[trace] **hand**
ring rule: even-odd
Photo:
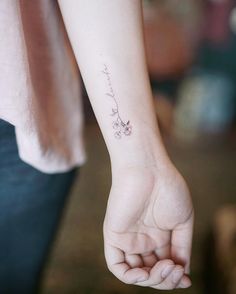
[[[163,289],[167,290],[177,288],[186,288],[190,286],[191,282],[188,276],[190,268],[190,262],[192,235],[194,214],[192,203],[189,191],[183,178],[171,163],[168,160],[167,163],[158,168],[154,166],[152,167],[131,167],[113,171],[112,180],[112,185],[109,197],[103,230],[104,234],[104,242],[105,256],[108,268],[118,279],[125,283],[151,287],[157,289]]]

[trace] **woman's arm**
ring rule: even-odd
[[[113,164],[132,164],[139,160],[148,160],[143,154],[144,150],[151,161],[157,152],[150,153],[155,144],[155,150],[157,143],[152,141],[159,140],[158,145],[161,144],[153,105],[151,89],[147,71],[143,39],[141,1],[114,0],[78,1],[68,0],[70,1],[59,1],[65,23],[81,72],[88,94],[112,159]],[[127,134],[123,133],[122,123],[126,124],[125,128]],[[119,112],[112,116],[114,110]],[[145,149],[144,143],[150,145]],[[118,124],[114,124],[120,117]],[[116,130],[121,129],[121,134]]]
[[[170,162],[167,155],[160,136],[153,105],[152,94],[147,70],[143,36],[143,25],[141,0],[95,0],[58,0],[66,27],[89,97],[107,146],[110,156],[112,168],[112,186],[104,226],[105,252],[108,266],[113,273],[124,282],[136,283],[138,276],[143,275],[148,282],[144,286],[155,286],[160,284],[167,289],[189,282],[180,267],[173,267],[173,263],[182,263],[186,270],[189,265],[191,241],[192,209],[191,202],[187,188],[182,178]],[[160,257],[155,258],[155,264],[160,258],[168,261],[155,268],[153,263],[146,272],[139,264],[130,265],[127,254],[145,254],[144,250],[152,252],[157,246],[167,246],[161,242],[171,243],[170,234],[173,225],[184,224],[187,219],[191,219],[185,241],[183,236],[179,246],[188,247],[181,251],[179,258],[174,259],[170,252]],[[179,280],[174,283],[167,280],[165,287],[160,277],[161,269],[172,265],[169,276],[174,276],[175,272],[180,273]],[[148,236],[147,240],[142,240],[138,237],[135,242],[146,242],[148,246],[134,249],[135,245],[131,235],[131,231],[137,233],[137,228],[143,234]],[[158,231],[146,232],[144,227],[139,227],[139,221],[147,221],[147,225],[155,228],[158,215],[163,220]],[[175,195],[167,195],[159,196],[161,203],[155,200],[161,191],[163,195],[164,190]],[[184,196],[179,201],[175,188],[180,190]],[[173,189],[168,189],[164,187],[173,184]],[[157,191],[157,180],[161,185]],[[110,233],[115,231],[118,235],[114,236]],[[163,237],[162,230],[168,231]],[[117,236],[121,236],[119,240],[114,241]],[[121,247],[127,241],[129,245]],[[129,234],[122,237],[121,233]],[[163,211],[168,207],[169,211]],[[153,210],[156,214],[153,218]],[[175,207],[179,205],[183,208]],[[159,281],[157,277],[159,271]],[[172,203],[168,204],[171,199]]]

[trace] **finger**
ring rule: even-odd
[[[179,265],[175,265],[173,269],[170,273],[162,282],[157,284],[158,285],[153,285],[152,288],[162,290],[171,290],[176,288],[179,284],[181,279],[183,278],[184,274],[184,269],[183,267]]]
[[[149,274],[149,278],[146,280],[145,281],[136,283],[136,285],[143,286],[154,286],[160,283],[171,273],[175,266],[172,260],[161,260],[163,261],[158,261],[155,265],[151,270]]]
[[[151,267],[151,268],[157,263],[158,259],[155,253],[151,252],[146,252],[148,253],[141,254],[141,256],[143,261],[143,265],[147,267]]]
[[[140,255],[136,254],[131,254],[125,253],[125,260],[128,265],[132,268],[138,267],[142,267],[144,266],[142,257]]]
[[[113,246],[105,244],[105,256],[108,268],[118,279],[125,283],[129,284],[133,284],[139,281],[142,281],[148,279],[149,275],[148,271],[142,268],[131,268],[127,263],[125,260],[125,255],[123,251]]]
[[[186,223],[180,225],[174,229],[172,233],[171,244],[171,256],[175,263],[183,265],[185,270],[185,273],[188,274],[190,273],[190,267],[191,249],[192,245],[193,223],[193,217],[194,219],[193,212]]]

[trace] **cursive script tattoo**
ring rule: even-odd
[[[127,136],[131,135],[132,131],[132,127],[130,123],[130,121],[124,122],[121,117],[120,114],[118,104],[115,95],[112,85],[111,80],[110,73],[106,64],[104,64],[104,68],[103,68],[102,72],[106,77],[107,82],[108,86],[108,92],[106,93],[106,97],[107,96],[113,100],[113,104],[111,116],[113,117],[112,126],[114,130],[114,134],[115,138],[120,139],[123,137],[121,136]]]

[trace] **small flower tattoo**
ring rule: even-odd
[[[130,136],[132,132],[132,127],[129,120],[126,123],[121,119],[119,111],[118,104],[116,100],[115,95],[111,81],[110,73],[106,64],[104,64],[104,69],[103,67],[102,73],[106,76],[108,87],[108,92],[106,93],[106,97],[107,96],[113,100],[114,106],[112,107],[112,111],[111,116],[113,116],[112,126],[115,131],[114,133],[114,137],[117,139],[121,139],[123,134],[125,136]]]
[[[126,125],[124,127],[124,133],[126,136],[130,135],[132,131],[132,127],[129,123],[129,120]]]
[[[117,120],[112,122],[114,123],[112,124],[114,129],[116,130],[120,130],[120,126],[118,121]]]
[[[115,138],[117,139],[121,139],[121,133],[122,132],[118,131],[114,133]]]
[[[117,117],[115,121],[113,121],[113,128],[117,131],[114,134],[116,139],[117,138],[121,138],[123,133],[126,137],[127,136],[131,135],[132,130],[132,126],[131,126],[129,121],[126,123],[123,122],[120,118],[121,117]]]

